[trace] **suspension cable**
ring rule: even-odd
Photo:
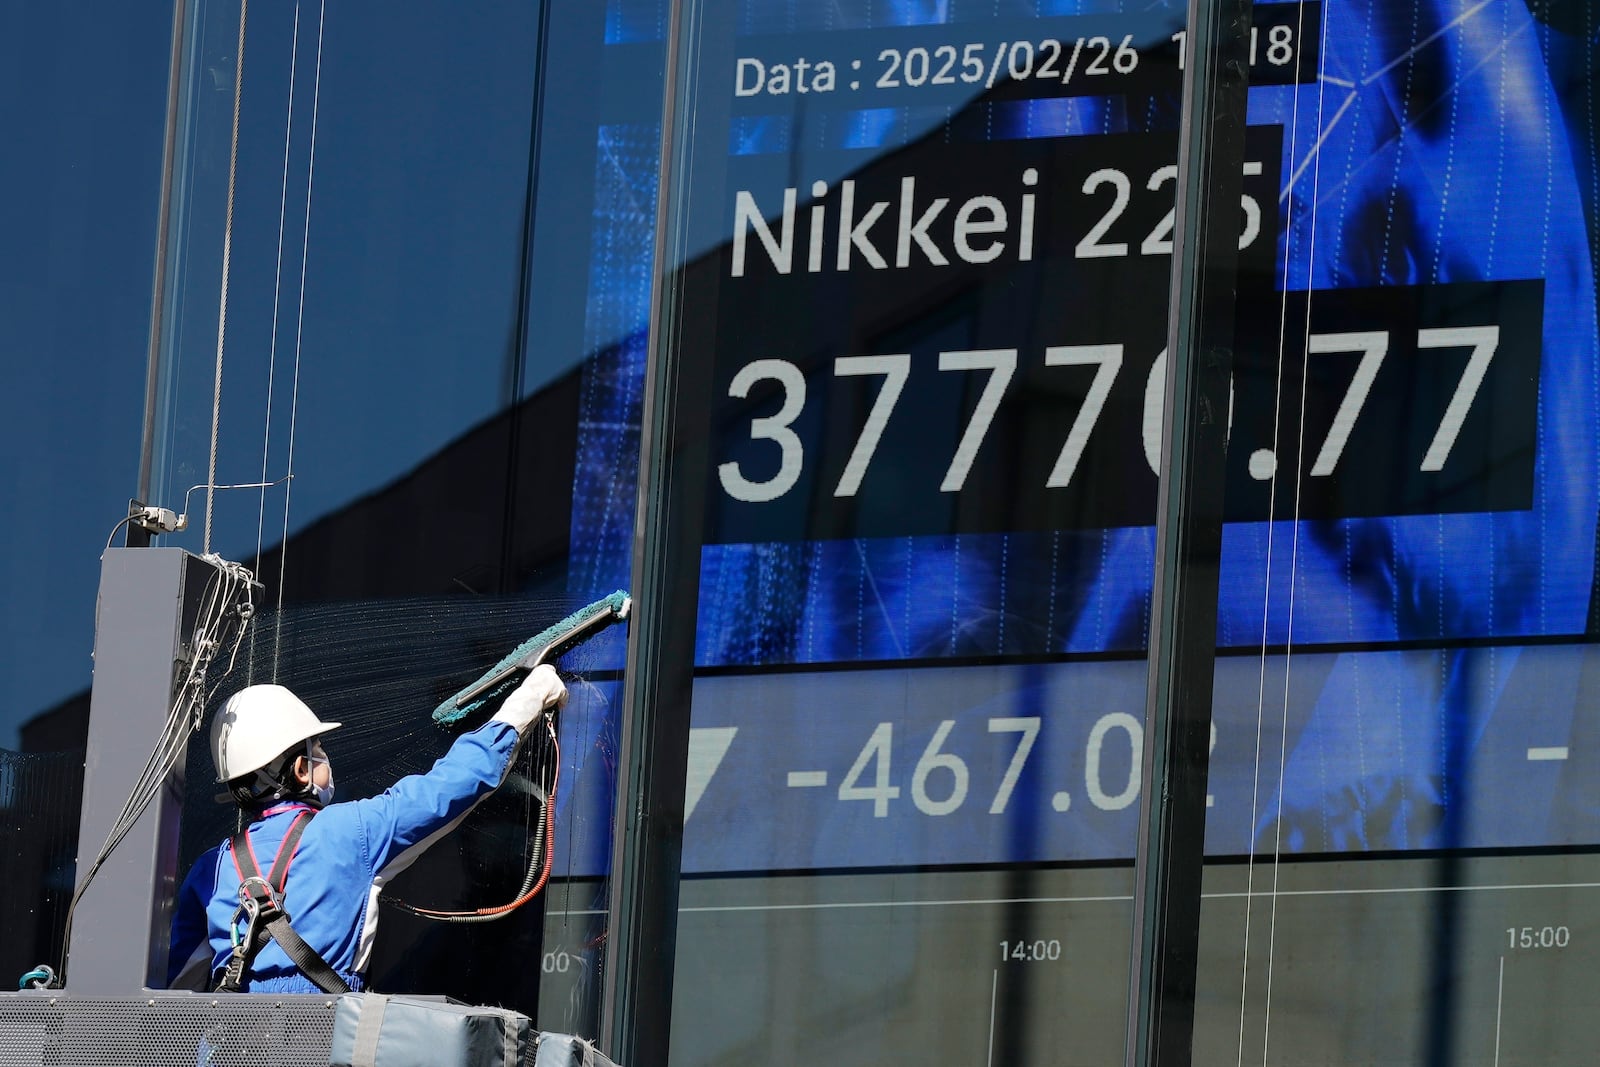
[[[282,276],[288,181],[294,110],[295,86],[297,74],[300,5],[297,1],[294,8],[282,168],[280,191],[280,208],[278,224],[266,399],[262,448],[261,481],[266,483],[270,454],[271,423],[275,386],[275,372]],[[256,573],[260,574],[260,560],[262,552],[266,493],[264,487],[259,497],[257,538],[254,565]]]
[[[253,574],[241,565],[211,555],[204,558],[215,568],[203,591],[188,653],[161,732],[122,809],[93,860],[78,881],[67,910],[63,938],[63,952],[70,944],[74,914],[82,897],[107,860],[167,784],[176,764],[185,752],[191,735],[200,727],[207,706],[221,683],[233,671],[242,642],[254,613]],[[226,665],[214,680],[209,677],[211,665],[226,648]]]
[[[290,480],[284,496],[283,535],[280,543],[277,608],[274,630],[272,677],[277,679],[280,665],[284,592],[286,580],[290,506],[292,492],[298,404],[298,391],[303,343],[303,333],[309,236],[320,101],[320,90],[325,24],[326,0],[320,0],[309,148],[304,209],[296,331],[291,396],[287,470]]]
[[[1286,782],[1288,715],[1301,503],[1305,412],[1309,380],[1305,370],[1309,352],[1311,301],[1309,279],[1302,331],[1302,355],[1294,482],[1291,510],[1286,625],[1276,794],[1278,807],[1272,851],[1265,989],[1262,1013],[1261,1062],[1266,1064],[1268,1052],[1282,844],[1284,789]],[[1250,943],[1255,888],[1256,842],[1265,729],[1267,650],[1270,636],[1278,480],[1283,468],[1278,466],[1269,481],[1266,572],[1264,576],[1255,753],[1250,822],[1247,834],[1245,911],[1239,992],[1238,1064],[1244,1062]],[[1283,387],[1289,320],[1291,250],[1296,194],[1303,168],[1295,159],[1299,143],[1300,83],[1297,79],[1291,92],[1289,159],[1294,167],[1279,198],[1290,227],[1284,238],[1272,439],[1275,452],[1282,454],[1278,441],[1282,425]],[[1304,257],[1308,274],[1313,271],[1322,139],[1319,135],[1309,148],[1307,162],[1312,164],[1311,196],[1301,198],[1310,214],[1308,245]],[[1316,124],[1319,134],[1324,117],[1326,49],[1319,54]],[[1304,4],[1299,7],[1297,32],[1304,33]],[[1326,40],[1327,19],[1324,13],[1318,39]]]
[[[231,257],[231,241],[235,200],[245,41],[248,0],[241,0],[236,53],[232,121],[223,244],[209,457],[207,484],[215,484],[216,478],[222,380]],[[202,553],[209,554],[213,517],[213,491],[208,487]]]
[[[1271,1015],[1284,822],[1281,814],[1287,775],[1287,743],[1296,596],[1300,560],[1299,556],[1304,469],[1305,425],[1310,376],[1309,369],[1312,298],[1311,282],[1314,275],[1321,165],[1320,147],[1313,145],[1316,158],[1312,166],[1312,188],[1308,201],[1310,217],[1305,257],[1307,295],[1301,337],[1301,374],[1294,480],[1291,544],[1289,558],[1287,621],[1285,637],[1283,687],[1281,700],[1282,714],[1279,739],[1277,792],[1281,817],[1275,820],[1268,934],[1266,987],[1263,1009],[1262,1064],[1267,1062],[1271,1029]],[[1317,110],[1319,130],[1325,102],[1327,49],[1319,51]],[[1327,41],[1328,18],[1324,10],[1317,32],[1319,40]],[[1285,271],[1285,303],[1287,299],[1288,277]],[[1298,82],[1294,93],[1298,101]]]

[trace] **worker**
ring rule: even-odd
[[[567,691],[552,666],[539,666],[507,697],[489,723],[458,738],[427,773],[403,778],[378,797],[333,804],[333,769],[320,739],[342,724],[323,721],[289,689],[273,684],[251,685],[229,698],[214,718],[209,741],[217,774],[249,820],[247,829],[200,856],[180,888],[172,923],[168,985],[186,989],[292,993],[362,989],[377,926],[379,893],[389,881],[503,781],[522,738],[546,710],[564,705]]]

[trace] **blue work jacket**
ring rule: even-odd
[[[503,782],[520,740],[512,725],[492,721],[460,737],[426,774],[406,776],[380,796],[328,805],[306,826],[288,870],[282,904],[296,932],[355,989],[362,988],[379,918],[378,896],[388,881],[461,821],[474,805]],[[226,840],[200,857],[181,886],[173,915],[168,984],[193,988],[214,986],[231,955],[238,906],[240,877],[232,856],[231,842]],[[242,987],[246,992],[319,992],[272,940],[257,955]],[[248,828],[251,847],[264,878],[292,822],[308,805],[289,802],[270,808]]]

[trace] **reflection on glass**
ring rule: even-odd
[[[1218,664],[1207,872],[1196,1059],[1246,1063],[1582,1063],[1593,1057],[1569,992],[1589,961],[1582,939],[1593,872],[1592,775],[1585,773],[1597,495],[1593,152],[1586,18],[1560,6],[1490,2],[1458,7],[1421,0],[1400,4],[1283,5],[1281,10],[1320,38],[1317,85],[1252,87],[1250,123],[1282,130],[1281,236],[1273,291],[1242,301],[1228,508],[1267,519],[1229,526],[1218,640],[1228,654]]]
[[[836,1061],[1108,1062],[1120,1057],[1124,1032],[1145,677],[1177,131],[1182,6],[1075,5],[1046,11],[861,4],[816,13],[777,3],[697,4],[680,106],[693,108],[693,140],[679,146],[694,182],[670,191],[683,242],[674,252],[678,357],[710,408],[683,436],[707,447],[707,462],[677,475],[705,485],[689,772],[672,1035],[673,1063]],[[1271,292],[1281,148],[1277,129],[1252,131],[1239,239],[1252,286]],[[1287,85],[1314,72],[1295,36],[1290,58],[1262,80]],[[746,1006],[734,1022],[711,1008],[729,997]]]
[[[426,721],[436,703],[556,617],[628,583],[661,73],[658,43],[612,42],[598,5],[479,4],[460,11],[392,4],[252,6],[246,28],[235,188],[228,190],[240,5],[193,4],[163,356],[154,495],[175,508],[215,461],[219,483],[274,482],[270,488],[193,494],[188,529],[166,542],[240,558],[266,585],[242,681],[281,680],[363,728],[334,745],[342,796],[361,796],[429,763],[450,737]],[[596,1032],[615,752],[614,692],[625,634],[617,630],[560,661],[574,696],[560,718],[562,769],[552,886],[540,901],[502,922],[443,928],[386,908],[370,975],[378,989],[442,993],[526,1010],[549,1030]],[[532,794],[525,784],[496,798],[404,875],[403,899],[441,908],[495,904],[524,874],[534,835]],[[203,782],[194,782],[184,844],[190,856],[219,836]],[[219,409],[213,410],[220,316],[226,315]],[[570,91],[605,70],[602,92]]]
[[[0,485],[15,514],[32,516],[0,531],[0,587],[4,592],[0,670],[0,861],[11,888],[0,901],[0,975],[9,981],[57,954],[74,872],[100,553],[137,480],[144,365],[140,353],[150,317],[146,299],[159,193],[162,112],[171,11],[152,4],[93,10],[57,5],[10,5],[0,19],[10,100],[6,133],[11,149],[0,221],[7,251],[0,265],[0,349],[5,352],[0,404],[12,443],[0,461]]]
[[[1127,950],[1126,865],[1133,851],[1169,262],[1181,9],[1088,4],[1000,14],[912,4],[801,6],[730,0],[694,5],[678,105],[693,112],[693,137],[678,147],[693,181],[673,190],[676,354],[710,410],[679,409],[706,460],[679,470],[704,488],[692,728],[673,1024],[674,1063],[1008,1056],[1027,1063],[1114,1061],[1121,1053]],[[1196,1062],[1583,1062],[1570,994],[1583,961],[1593,792],[1585,766],[1597,508],[1594,142],[1588,18],[1561,5],[1259,3],[1253,11],[1233,388],[1220,600]]]
[[[219,483],[271,481],[293,472],[293,482],[265,491],[218,494],[211,540],[232,550],[270,543],[400,476],[510,403],[525,372],[544,385],[559,371],[522,366],[520,320],[537,30],[536,11],[521,5],[480,6],[444,21],[422,10],[285,7],[250,10],[245,43],[235,188],[228,187],[238,6],[199,3],[185,114],[187,141],[178,178],[184,208],[177,223],[163,382],[164,420],[158,447],[156,495],[175,504],[189,486],[205,482],[214,451]],[[218,315],[227,316],[217,442],[211,438]],[[199,515],[179,542],[202,544]]]

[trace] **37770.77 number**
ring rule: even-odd
[[[734,460],[717,466],[719,482],[727,496],[744,503],[764,503],[780,499],[797,485],[807,465],[806,444],[792,427],[807,405],[807,378],[798,365],[785,359],[769,358],[750,361],[733,375],[727,394],[742,400],[762,381],[775,381],[782,393],[778,411],[750,420],[749,439],[772,442],[779,450],[778,470],[767,478],[753,478]],[[975,459],[995,424],[997,413],[1018,370],[1019,352],[1014,347],[940,352],[937,357],[937,371],[987,374],[938,489],[945,494],[963,490]],[[1389,330],[1310,334],[1307,346],[1309,356],[1359,354],[1359,361],[1307,473],[1314,479],[1333,475],[1392,343]],[[1500,330],[1496,324],[1418,329],[1415,339],[1416,350],[1471,349],[1471,353],[1420,464],[1421,473],[1442,471],[1499,346]],[[1124,345],[1108,343],[1046,347],[1042,359],[1046,367],[1093,366],[1095,372],[1045,480],[1045,490],[1070,487],[1087,445],[1124,364]],[[841,356],[832,361],[833,378],[877,376],[883,380],[831,495],[851,498],[859,492],[914,367],[910,353]],[[1141,435],[1144,456],[1152,472],[1159,470],[1166,350],[1156,357],[1145,380]],[[1263,481],[1277,473],[1269,452],[1258,451],[1251,459],[1250,475]]]

